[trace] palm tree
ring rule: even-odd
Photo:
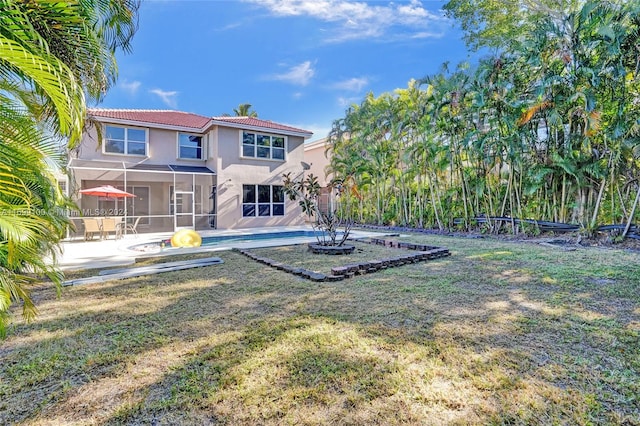
[[[258,116],[257,112],[251,109],[252,105],[248,103],[242,103],[244,104],[239,104],[238,108],[237,108],[233,110],[235,115],[235,116],[250,117],[254,118],[258,117]]]
[[[48,254],[55,254],[55,246],[63,236],[69,223],[65,212],[69,206],[60,194],[55,177],[48,170],[47,157],[55,156],[57,149],[57,142],[44,137],[36,121],[29,115],[20,110],[18,105],[6,96],[0,94],[0,115],[4,129],[0,146],[0,195],[0,283],[0,336],[4,335],[4,329],[10,304],[16,300],[23,300],[23,315],[27,320],[35,316],[35,307],[29,296],[28,285],[34,281],[32,274],[43,274],[56,284],[60,284],[61,276],[58,270],[43,258]]]
[[[95,0],[71,2],[62,7],[54,2],[44,1],[25,1],[3,0],[3,11],[12,13],[4,14],[0,32],[6,37],[25,45],[33,45],[38,51],[46,47],[49,53],[68,66],[71,71],[91,99],[99,100],[115,82],[117,77],[117,66],[114,52],[119,49],[129,52],[131,47],[130,42],[137,28],[137,12],[139,5],[139,0]]]
[[[93,0],[66,3],[65,8],[54,2],[1,0],[3,13],[0,18],[0,125],[3,130],[0,140],[0,214],[0,333],[4,332],[10,305],[15,301],[23,300],[23,316],[30,320],[35,314],[35,307],[29,296],[28,286],[33,273],[46,275],[59,287],[62,277],[58,269],[42,260],[48,256],[52,256],[69,223],[66,217],[67,200],[63,199],[46,161],[55,158],[57,151],[53,136],[67,137],[70,148],[80,140],[85,112],[85,96],[98,100],[116,80],[115,48],[126,49],[136,27],[138,3],[127,0]]]
[[[640,102],[640,49],[637,42],[640,31],[640,8],[637,3],[612,0],[575,2],[558,0],[567,6],[556,11],[542,7],[537,11],[536,25],[523,31],[506,45],[500,56],[480,61],[475,70],[460,68],[451,74],[444,65],[442,72],[423,78],[419,87],[410,82],[409,88],[378,96],[368,95],[361,104],[348,109],[344,118],[336,121],[330,136],[333,172],[338,176],[349,176],[360,185],[360,218],[379,223],[397,222],[444,226],[463,216],[468,227],[477,214],[581,223],[583,232],[590,234],[602,223],[624,221],[629,229],[640,204],[640,126],[637,119]],[[511,220],[513,232],[519,232],[516,220]],[[499,231],[498,223],[489,225],[492,231]],[[557,0],[543,0],[539,5],[549,4]],[[472,3],[476,0],[461,0],[458,4]]]

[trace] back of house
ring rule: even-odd
[[[200,230],[264,227],[303,224],[303,218],[297,204],[286,199],[282,184],[282,174],[290,172],[294,175],[303,172],[301,163],[304,159],[304,141],[313,135],[309,131],[253,117],[209,117],[185,112],[165,110],[137,110],[89,109],[88,114],[90,124],[79,146],[70,154],[69,167],[71,177],[66,189],[79,205],[78,217],[74,217],[78,234],[82,232],[81,217],[123,216],[128,224],[139,218],[137,232],[170,232],[185,228]],[[136,196],[131,197],[79,195],[79,190],[109,184]]]

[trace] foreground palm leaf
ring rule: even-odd
[[[64,2],[0,0],[0,83],[0,213],[0,333],[4,334],[9,308],[14,301],[22,301],[23,315],[27,320],[34,318],[36,308],[29,295],[28,287],[36,275],[43,275],[59,286],[62,275],[54,265],[57,246],[69,225],[66,210],[72,206],[60,193],[56,179],[51,170],[50,162],[61,164],[60,146],[56,143],[56,137],[65,137],[70,148],[79,142],[85,114],[85,94],[97,101],[115,81],[117,74],[115,51],[118,47],[128,51],[130,40],[136,28],[138,2],[127,0],[81,0]]]

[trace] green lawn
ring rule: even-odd
[[[0,343],[0,424],[363,424],[640,424],[640,254],[616,250],[580,248],[572,252],[535,244],[414,235],[406,239],[450,248],[452,257],[399,267],[334,283],[315,283],[262,265],[234,252],[216,253],[226,262],[222,265],[108,283],[66,288],[60,299],[45,285],[34,289],[40,312],[36,322],[24,325],[16,310],[8,338]],[[292,247],[260,251],[262,256],[282,257],[314,267],[318,259]]]

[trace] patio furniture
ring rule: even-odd
[[[131,224],[127,223],[125,227],[126,232],[130,232],[137,235],[137,227],[142,217],[140,216],[136,218],[133,224]]]
[[[122,222],[121,218],[116,219],[114,218],[103,218],[102,221],[102,238],[107,238],[109,233],[113,232],[115,240],[121,238]]]
[[[92,240],[95,233],[96,234],[101,235],[102,233],[100,223],[98,219],[92,218],[83,218],[84,230],[84,236],[85,240]]]

